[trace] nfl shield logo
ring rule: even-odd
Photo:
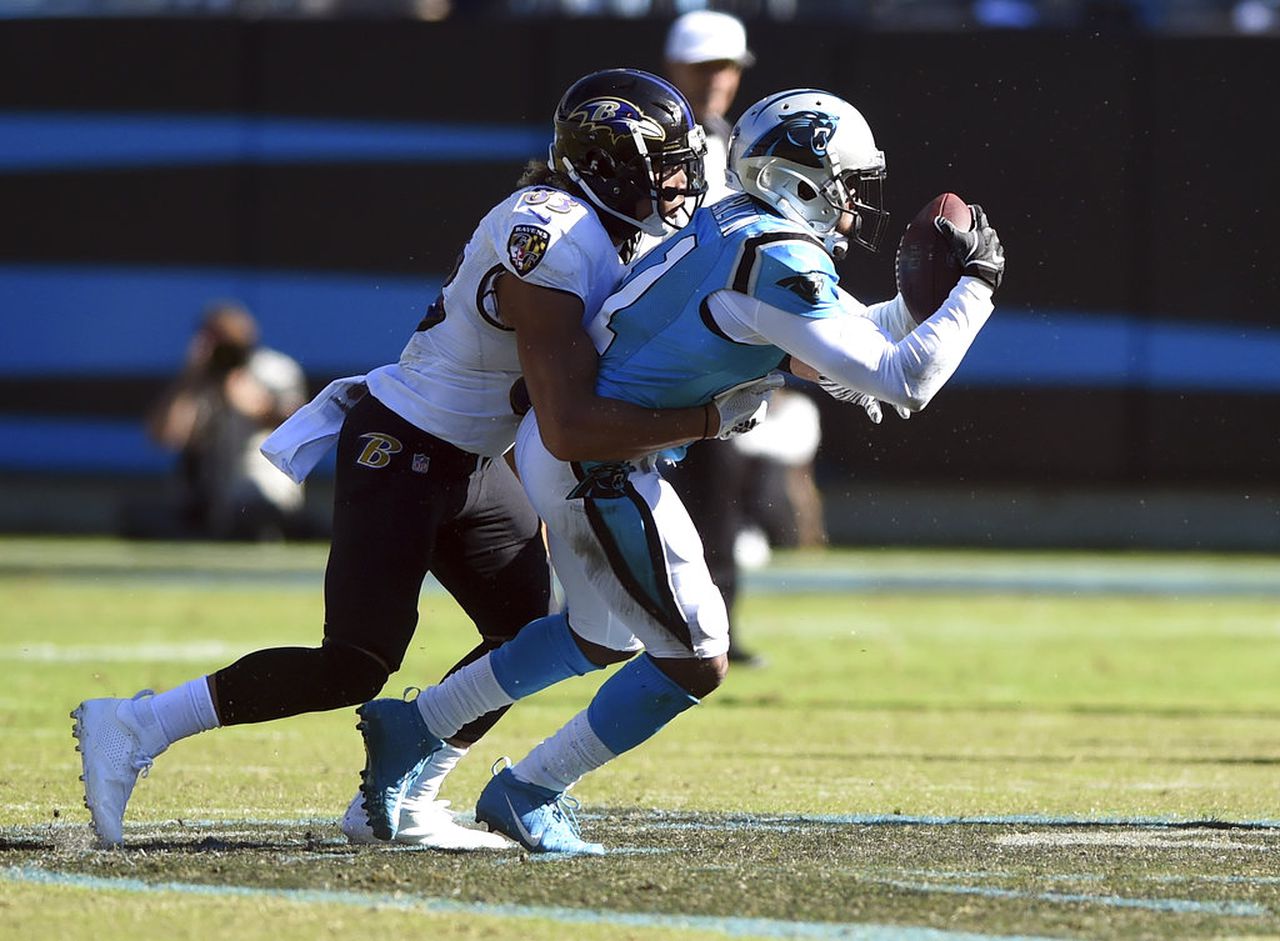
[[[411,463],[411,469],[414,473],[423,474],[427,473],[430,461],[429,456],[419,453],[415,453],[412,458]]]

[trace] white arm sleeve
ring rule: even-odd
[[[890,333],[868,315],[868,309],[850,295],[842,294],[847,314],[814,319],[797,316],[740,293],[726,290],[712,295],[709,304],[716,323],[730,338],[743,343],[770,343],[817,369],[820,373],[848,387],[913,411],[921,411],[954,373],[976,335],[993,311],[992,289],[979,279],[965,276],[934,315],[895,342]],[[889,306],[899,303],[895,300],[878,306],[890,330],[899,317]]]
[[[900,293],[891,300],[870,305],[865,308],[867,316],[879,326],[881,330],[896,342],[902,340],[915,328],[916,324],[906,307]],[[851,309],[855,309],[860,302],[837,286],[837,291],[842,299]]]

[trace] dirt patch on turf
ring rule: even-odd
[[[605,913],[645,913],[786,922],[917,926],[979,933],[1105,939],[1280,935],[1280,831],[1265,828],[1051,825],[842,823],[785,817],[696,816],[633,810],[592,816],[584,820],[584,834],[611,847],[606,857],[562,859],[507,853],[459,854],[391,847],[350,847],[332,825],[245,824],[130,827],[125,851],[92,850],[84,827],[11,828],[0,833],[0,865],[11,879],[29,873],[250,888],[267,892],[306,890],[381,898],[442,899],[483,910],[486,905],[551,906]]]

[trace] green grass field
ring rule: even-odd
[[[747,584],[740,613],[743,635],[769,659],[766,669],[734,671],[722,689],[655,739],[580,783],[584,834],[612,848],[603,859],[551,860],[499,853],[474,856],[346,845],[335,824],[357,784],[362,753],[352,711],[212,732],[175,745],[134,792],[123,852],[92,848],[67,714],[82,698],[172,687],[262,645],[313,644],[319,635],[324,547],[163,545],[94,540],[0,539],[0,888],[0,938],[321,938],[412,932],[444,938],[763,938],[876,939],[1280,937],[1280,704],[1280,558],[876,551],[785,554]],[[499,755],[518,757],[587,703],[600,675],[565,683],[517,706],[451,775],[444,796],[467,809]],[[385,692],[431,682],[474,641],[472,630],[448,596],[428,588],[412,652]]]

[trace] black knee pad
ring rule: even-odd
[[[218,714],[224,725],[266,721],[304,713],[322,711],[360,704],[376,697],[389,675],[389,669],[380,659],[353,646],[341,644],[327,644],[314,648],[275,648],[254,652],[214,674]]]
[[[347,644],[327,643],[318,649],[321,656],[317,665],[317,682],[328,694],[328,699],[341,701],[335,703],[335,707],[361,704],[375,698],[381,690],[390,674],[385,664],[373,655],[356,647]]]

